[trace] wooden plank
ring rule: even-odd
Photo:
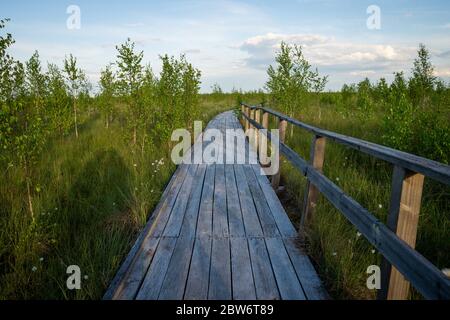
[[[292,238],[288,239],[284,239],[285,248],[289,255],[302,287],[307,299],[312,300],[326,300],[330,298],[324,287],[322,282],[318,276],[318,275],[308,256],[301,251],[295,244],[295,239]]]
[[[159,297],[160,300],[181,300],[184,294],[192,253],[194,241],[194,237],[180,237],[177,241],[172,257],[170,261],[166,275],[164,279]]]
[[[211,256],[211,247],[212,241],[210,237],[205,237],[196,238],[188,276],[184,298],[187,300],[206,300],[208,296],[209,279]]]
[[[199,211],[199,215],[196,233],[198,237],[205,236],[212,236],[212,217],[213,205],[214,185],[215,165],[207,165],[206,173],[204,182],[200,207]]]
[[[229,235],[228,227],[227,206],[226,188],[225,179],[225,173],[223,164],[217,164],[215,171],[214,197],[213,212],[213,237],[228,237]]]
[[[177,238],[161,238],[153,260],[141,286],[136,297],[137,300],[156,300],[158,297],[172,254],[174,250]]]
[[[184,238],[195,237],[196,232],[199,210],[206,170],[206,164],[200,164],[197,169],[195,177],[192,191],[186,211],[183,222],[180,234],[180,237],[186,237]]]
[[[411,172],[410,171],[406,172],[402,169],[396,169],[401,170],[402,174],[396,176],[402,180],[401,195],[399,204],[393,206],[398,207],[398,211],[394,212],[390,212],[391,225],[400,239],[404,240],[407,244],[413,248],[415,247],[421,202],[424,179],[424,175]],[[409,283],[397,269],[392,268],[390,275],[387,299],[392,300],[404,300],[408,298],[409,287]],[[394,192],[398,192],[400,190],[393,190]]]
[[[194,178],[198,165],[190,164],[186,177],[183,182],[182,186],[177,198],[163,233],[163,237],[177,237],[180,232],[190,195],[192,188]]]
[[[259,136],[259,157],[260,163],[264,166],[269,165],[270,163],[270,158],[266,155],[268,155],[268,140],[265,134],[260,133]],[[266,129],[269,130],[269,113],[265,112],[263,112],[262,119],[262,129]]]
[[[250,165],[244,165],[244,170],[247,180],[253,199],[259,218],[263,231],[265,236],[272,237],[280,235],[275,221],[268,206],[263,193],[258,183],[254,174],[253,170]]]
[[[280,297],[277,286],[271,266],[264,239],[260,238],[248,238],[249,249],[256,292],[257,299],[268,300],[272,300],[279,299]]]
[[[275,276],[280,294],[282,299],[291,300],[305,300],[306,298],[288,254],[285,249],[282,239],[278,238],[266,238],[265,240],[272,266]]]
[[[284,143],[286,130],[287,123],[285,120],[281,119],[279,119],[279,140],[280,144]],[[280,180],[281,170],[281,160],[278,172],[272,177],[272,187],[276,190],[278,189]]]
[[[243,165],[235,165],[234,167],[235,171],[236,183],[239,187],[239,197],[242,213],[246,235],[250,237],[263,237],[263,232],[260,223],[253,201],[250,190],[247,183],[243,169]]]
[[[227,208],[229,224],[229,232],[231,237],[241,237],[245,236],[245,232],[242,214],[240,206],[238,192],[236,184],[235,174],[233,165],[225,165],[225,174],[227,201]]]
[[[297,233],[293,225],[285,211],[276,194],[272,188],[269,181],[266,176],[260,174],[260,166],[252,165],[253,171],[258,180],[260,186],[272,214],[280,232],[283,237],[296,237]]]
[[[165,202],[161,211],[157,216],[149,232],[152,237],[161,237],[164,230],[173,208],[175,202],[178,196],[179,192],[187,174],[188,169],[190,165],[182,165],[186,168],[182,173],[184,174],[180,178],[176,183],[177,185],[175,189],[170,191],[168,195],[168,201]]]
[[[228,300],[232,298],[231,279],[230,251],[229,238],[213,238],[212,243],[211,263],[209,283],[208,298],[210,300]]]
[[[258,148],[259,148],[258,144],[259,138],[259,134],[257,128],[253,128],[255,129],[254,134],[254,147],[256,152],[258,152]],[[260,110],[255,110],[254,119],[257,123],[260,123]]]
[[[245,238],[230,238],[231,250],[232,281],[233,300],[256,300],[256,294],[248,246],[247,239]]]
[[[313,218],[319,195],[317,188],[307,180],[303,212],[301,219],[301,226],[306,227],[310,226],[311,220]],[[324,162],[325,152],[326,138],[317,136],[314,136],[311,143],[310,158],[310,163],[317,171],[322,172]]]
[[[199,165],[194,178],[193,187],[189,200],[182,226],[179,239],[177,241],[172,258],[170,262],[166,276],[163,283],[159,298],[165,300],[169,299],[174,300],[181,300],[184,294],[193,248],[201,196],[202,192],[204,178],[206,171],[206,165],[204,164]]]

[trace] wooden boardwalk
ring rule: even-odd
[[[298,249],[295,243],[297,233],[265,175],[260,175],[260,165],[250,164],[248,158],[245,164],[182,164],[177,168],[150,219],[104,295],[104,299],[169,299],[173,300],[210,299],[218,300],[240,299],[326,299],[327,295],[308,257]],[[219,115],[209,123],[207,129],[217,129],[223,132],[228,128],[242,128],[233,112],[226,112]],[[216,141],[224,155],[230,151],[221,141]],[[244,149],[240,150],[236,143],[233,148],[236,153],[248,151],[249,146],[247,141]],[[251,148],[250,153],[255,156]]]

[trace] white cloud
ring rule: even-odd
[[[434,71],[434,75],[440,77],[450,77],[450,68],[440,68],[442,69],[437,69]]]
[[[362,77],[368,77],[368,76],[376,74],[377,73],[373,70],[356,70],[356,71],[349,72],[351,76]]]

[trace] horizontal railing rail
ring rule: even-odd
[[[251,106],[244,104],[243,105],[253,110],[261,110],[288,122],[296,126],[306,130],[316,135],[327,138],[338,143],[365,153],[415,172],[421,173],[426,176],[445,184],[450,184],[450,166],[428,159],[408,153],[359,139],[319,128],[313,126],[287,116],[281,113],[271,109],[258,106]]]
[[[446,184],[450,184],[450,167],[444,164],[362,140],[314,127],[267,108],[241,104],[245,129],[254,128],[260,133],[255,141],[255,146],[258,151],[258,143],[262,144],[264,138],[271,140],[270,130],[258,131],[262,129],[268,129],[268,114],[278,117],[279,129],[280,152],[307,178],[307,188],[301,222],[303,228],[314,213],[318,194],[323,194],[361,233],[384,257],[382,275],[382,286],[377,298],[400,299],[407,299],[410,282],[426,299],[450,299],[450,280],[435,266],[414,249],[415,243],[424,175]],[[391,197],[387,226],[324,175],[321,171],[323,165],[325,148],[325,138],[366,153],[394,164]],[[310,161],[306,161],[284,143],[284,138],[287,122],[311,132],[313,136]],[[277,189],[279,180],[279,172],[272,179],[272,185]],[[262,124],[260,115],[254,113],[263,111]]]

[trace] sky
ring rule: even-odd
[[[327,0],[257,1],[193,0],[187,1],[91,0],[3,1],[0,7],[0,18],[10,18],[6,31],[12,34],[16,42],[10,51],[18,60],[25,61],[38,49],[42,61],[62,65],[63,58],[70,53],[74,54],[94,85],[98,81],[101,69],[116,59],[116,45],[123,43],[128,37],[136,43],[136,48],[144,51],[144,62],[150,64],[155,73],[159,73],[161,67],[159,55],[166,54],[178,56],[184,53],[192,64],[202,71],[202,92],[209,92],[213,83],[218,83],[226,92],[234,88],[248,90],[263,88],[267,78],[266,69],[272,64],[281,41],[302,46],[306,57],[313,67],[317,67],[320,74],[330,76],[326,90],[339,90],[344,83],[355,83],[367,77],[375,82],[383,76],[390,82],[394,72],[403,71],[408,75],[413,63],[419,43],[423,43],[430,51],[436,74],[446,82],[450,81],[450,0],[415,1],[411,0]],[[80,10],[79,20],[73,20],[73,12],[67,8],[75,4]],[[72,24],[67,21],[80,21],[79,28]],[[374,4],[380,11],[372,10]]]

